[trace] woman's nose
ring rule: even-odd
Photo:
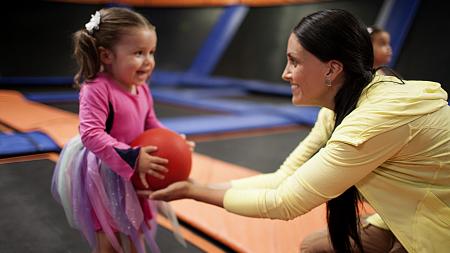
[[[287,68],[287,66],[283,71],[281,77],[284,81],[289,81],[291,79],[291,75]]]

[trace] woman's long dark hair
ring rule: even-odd
[[[373,64],[373,50],[371,40],[366,26],[349,12],[342,10],[324,10],[312,14],[302,19],[293,31],[302,47],[324,62],[336,60],[343,64],[344,82],[341,88],[335,96],[335,129],[343,120],[346,116],[354,110],[363,90],[373,78],[372,68]],[[356,187],[352,186],[339,196],[327,202],[327,214],[328,228],[332,245],[336,252],[353,252],[350,237],[359,251],[364,252],[359,234],[359,214],[358,205],[360,197]]]

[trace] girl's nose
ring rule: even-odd
[[[145,59],[144,63],[146,64],[150,64],[154,63],[154,55],[152,54],[150,54],[146,56]]]

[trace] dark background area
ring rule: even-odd
[[[73,4],[47,1],[30,1],[19,3],[15,2],[2,10],[1,20],[3,35],[0,44],[0,77],[71,76],[76,72],[76,66],[71,54],[72,49],[71,34],[88,22],[91,14],[106,5]],[[285,64],[285,49],[290,31],[302,17],[315,11],[327,8],[340,8],[348,10],[370,25],[374,23],[383,2],[382,0],[349,0],[345,1],[328,1],[310,4],[303,4],[268,7],[252,7],[212,74],[216,75],[281,82],[280,76]],[[447,65],[450,61],[450,52],[448,48],[450,41],[450,23],[447,19],[447,5],[444,1],[429,0],[421,2],[394,69],[407,79],[422,79],[438,81],[449,91],[450,75]],[[183,71],[189,68],[210,30],[222,12],[221,7],[169,8],[140,7],[134,9],[146,16],[157,28],[158,37],[157,70]]]

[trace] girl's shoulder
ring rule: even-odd
[[[108,79],[102,76],[98,76],[95,78],[90,80],[86,80],[81,86],[80,94],[80,98],[84,96],[87,97],[107,97],[110,92],[110,85]]]

